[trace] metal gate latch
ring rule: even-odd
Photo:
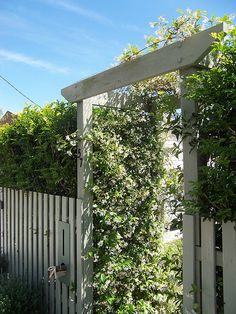
[[[49,281],[56,280],[61,277],[65,276],[67,271],[66,265],[63,263],[60,264],[62,265],[54,266],[50,266],[48,269],[48,275]]]

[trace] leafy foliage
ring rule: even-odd
[[[132,313],[147,310],[151,313],[160,305],[157,294],[159,288],[157,265],[159,248],[164,222],[163,202],[160,197],[162,193],[162,180],[164,173],[164,165],[163,142],[158,114],[148,114],[143,111],[128,111],[124,113],[105,110],[99,110],[94,121],[94,128],[91,137],[94,147],[94,152],[92,158],[94,169],[94,223],[97,227],[94,236],[95,284],[95,307],[98,313]]]
[[[145,36],[146,42],[146,49],[139,49],[139,47],[130,44],[118,58],[119,62],[125,62],[136,58],[147,52],[150,52],[177,41],[182,41],[186,38],[194,34],[218,23],[224,22],[230,25],[233,16],[214,17],[216,16],[208,17],[207,11],[198,10],[192,11],[188,9],[185,11],[179,10],[180,15],[175,19],[169,21],[163,17],[159,17],[157,21],[149,23],[154,32],[150,35]],[[159,109],[165,114],[165,127],[180,140],[182,137],[182,122],[180,110],[178,110],[180,93],[179,86],[179,74],[175,72],[168,74],[137,83],[129,87],[126,92],[142,98],[143,106],[146,110],[152,110],[152,106],[158,102]],[[166,178],[167,186],[167,200],[169,203],[169,209],[175,217],[171,227],[177,227],[181,228],[183,207],[182,190],[182,171],[174,170],[171,171],[173,180]],[[207,59],[211,60],[204,60],[203,64],[210,62],[213,63],[218,52],[216,48]],[[178,156],[182,149],[180,145],[174,145],[172,153]],[[175,195],[174,199],[170,195]]]
[[[49,193],[54,194],[75,195],[76,187],[76,157],[64,150],[62,144],[58,150],[58,142],[76,130],[76,107],[73,105],[69,105],[62,102],[54,102],[41,109],[31,106],[26,107],[18,116],[13,125],[6,125],[0,129],[0,185],[18,189],[31,190],[41,192],[47,191]]]
[[[236,221],[235,205],[236,201],[236,100],[236,74],[235,70],[236,66],[236,29],[235,27],[229,31],[228,36],[224,37],[224,34],[219,34],[216,38],[219,42],[215,43],[214,50],[220,52],[216,65],[208,71],[202,71],[189,78],[187,83],[188,93],[188,98],[195,100],[199,103],[199,111],[195,118],[194,131],[195,137],[192,145],[198,145],[202,161],[199,181],[195,184],[193,193],[197,196],[198,202],[190,204],[192,210],[199,212],[203,217],[210,218],[214,218],[220,221]]]
[[[26,286],[21,280],[12,275],[5,273],[0,275],[0,313],[11,314],[13,313],[18,314],[35,314],[39,313],[39,297],[36,291],[28,288]]]
[[[135,45],[129,45],[117,59],[122,63],[135,59],[142,55],[178,41],[182,41],[188,37],[194,34],[218,23],[224,22],[228,24],[232,23],[233,16],[227,15],[220,17],[214,17],[216,16],[208,17],[207,11],[199,10],[194,11],[187,9],[186,11],[178,10],[180,14],[177,18],[170,21],[161,16],[155,21],[149,23],[153,31],[151,35],[145,35],[145,48],[139,49],[139,47]],[[170,118],[179,122],[179,117],[176,113],[179,95],[179,76],[178,72],[173,72],[144,81],[135,84],[129,87],[126,92],[131,92],[129,94],[141,96],[145,107],[147,109],[156,97],[164,96],[164,103],[163,110],[165,107],[169,123]]]

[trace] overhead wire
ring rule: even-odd
[[[129,107],[118,107],[106,105],[96,104],[97,103],[92,103],[92,106],[97,107],[109,109],[114,110],[123,111],[127,111],[140,112],[140,110],[128,108]],[[63,104],[67,105],[72,104],[76,104],[76,102],[72,103],[74,102],[66,102]]]
[[[123,111],[127,111],[140,112],[140,110],[133,109],[126,107],[117,107],[105,105],[95,104],[96,103],[92,104],[94,106],[104,108],[115,110]]]
[[[0,74],[0,78],[4,81],[16,91],[21,95],[28,100],[33,104],[41,108],[41,106],[34,101],[22,92],[17,88],[7,79],[1,75]]]

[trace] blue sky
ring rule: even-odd
[[[129,43],[137,44],[141,49],[145,44],[144,35],[152,34],[153,30],[149,27],[149,22],[157,20],[160,15],[170,20],[178,15],[177,9],[204,9],[211,15],[220,16],[236,12],[236,0],[183,1],[167,0],[162,1],[152,0],[121,0],[117,1],[105,0],[27,0],[0,0],[0,74],[11,82],[20,90],[41,106],[56,99],[61,99],[60,89],[84,78],[108,68],[116,62],[116,58]],[[3,81],[0,79],[0,110],[18,112],[24,107],[26,100]]]

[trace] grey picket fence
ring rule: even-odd
[[[1,203],[0,220],[0,240],[1,254],[5,256],[9,263],[9,272],[23,279],[29,287],[36,287],[41,293],[44,314],[45,313],[56,314],[78,314],[82,313],[81,308],[81,217],[81,202],[77,199],[34,192],[29,192],[19,191],[7,188],[0,188],[0,199]],[[48,267],[54,265],[59,265],[62,261],[60,253],[62,257],[65,251],[68,256],[64,256],[67,263],[67,276],[66,280],[48,281]],[[64,229],[59,226],[63,223],[66,226],[67,234],[64,234]]]

